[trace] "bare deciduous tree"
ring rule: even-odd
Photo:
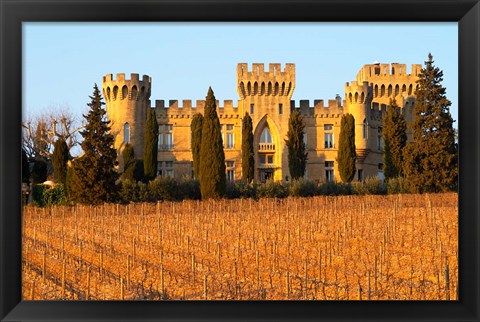
[[[29,117],[22,122],[23,134],[22,143],[28,157],[36,159],[50,160],[53,152],[53,146],[56,140],[61,137],[65,139],[69,150],[79,144],[77,132],[83,128],[83,124],[80,124],[74,114],[70,111],[68,106],[56,108],[50,108],[39,115]]]

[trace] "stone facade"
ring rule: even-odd
[[[222,128],[228,179],[241,179],[241,135],[242,119],[247,111],[253,120],[255,159],[255,179],[260,182],[272,177],[275,181],[286,181],[290,179],[285,141],[290,113],[294,109],[300,109],[306,123],[306,140],[308,155],[306,178],[318,181],[325,180],[340,180],[336,161],[341,117],[345,112],[354,115],[357,156],[357,181],[373,175],[382,177],[382,143],[381,136],[382,116],[391,98],[395,98],[408,124],[412,121],[412,110],[415,100],[416,81],[422,65],[413,64],[409,75],[404,64],[375,64],[364,65],[357,74],[356,80],[345,84],[345,100],[338,96],[325,104],[323,100],[314,100],[311,106],[309,100],[300,100],[298,105],[291,99],[295,86],[295,64],[288,64],[282,69],[280,64],[269,64],[266,71],[264,64],[252,64],[251,70],[246,63],[237,64],[237,91],[240,98],[235,107],[232,100],[225,100],[221,106],[217,100],[217,111]],[[115,145],[120,155],[127,140],[133,145],[136,158],[143,159],[144,128],[147,108],[155,109],[159,126],[159,175],[167,175],[179,178],[192,177],[193,172],[191,146],[190,122],[195,113],[203,113],[205,100],[197,100],[193,106],[191,100],[183,100],[180,106],[179,100],[170,100],[167,105],[163,100],[156,100],[153,106],[150,102],[151,77],[144,75],[140,81],[138,74],[131,74],[130,79],[126,79],[124,74],[117,74],[115,79],[109,74],[103,77],[102,88],[106,103],[108,116],[112,123],[112,132],[115,136]],[[120,170],[123,165],[119,156]],[[412,133],[407,133],[410,140]]]

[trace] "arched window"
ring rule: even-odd
[[[124,125],[124,143],[129,143],[130,141],[130,130],[129,125],[130,124],[126,123]]]
[[[246,97],[244,96],[246,95],[245,93],[245,87],[243,82],[240,82],[240,89],[242,96]]]
[[[366,139],[367,137],[367,123],[366,119],[364,119],[363,124],[363,139]]]
[[[131,97],[132,95],[132,100],[136,100],[138,99],[137,97],[137,93],[138,91],[137,86],[134,85],[132,88],[132,90]]]
[[[121,98],[122,100],[127,99],[128,95],[128,88],[125,84],[122,88],[122,98]]]
[[[261,134],[260,141],[262,143],[273,143],[273,142],[272,138],[271,133],[268,127],[265,127]]]

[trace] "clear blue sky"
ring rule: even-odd
[[[447,96],[452,102],[451,110],[454,119],[458,121],[458,23],[46,23],[30,22],[23,25],[23,106],[24,116],[34,116],[49,108],[67,106],[80,118],[86,110],[94,83],[101,85],[102,76],[108,73],[133,73],[146,74],[152,77],[152,102],[157,99],[205,99],[208,86],[212,86],[218,100],[229,99],[238,100],[236,89],[236,64],[241,62],[250,63],[281,63],[283,68],[285,63],[296,63],[296,86],[292,99],[296,100],[333,99],[338,92],[344,98],[344,82],[354,80],[359,69],[364,65],[377,61],[383,63],[397,62],[407,64],[408,74],[412,63],[424,64],[429,52],[433,54],[436,65],[445,72],[443,85],[447,88]]]

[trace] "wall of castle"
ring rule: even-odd
[[[299,110],[305,120],[308,157],[306,178],[314,180],[325,180],[326,172],[332,170],[336,181],[340,181],[337,159],[340,132],[341,118],[344,113],[351,113],[355,119],[356,143],[358,159],[356,168],[361,170],[363,178],[377,175],[381,172],[382,154],[379,145],[379,129],[382,125],[382,116],[391,98],[395,97],[408,124],[413,120],[414,94],[417,76],[421,69],[421,65],[412,65],[412,74],[406,74],[405,64],[382,64],[366,65],[358,72],[356,80],[345,84],[345,99],[319,100],[301,100],[296,102],[291,99],[295,85],[295,66],[287,63],[282,70],[281,64],[269,64],[267,71],[264,64],[252,64],[249,69],[248,64],[237,64],[237,89],[240,99],[235,103],[231,100],[217,101],[217,112],[222,128],[225,150],[225,159],[229,164],[236,180],[241,179],[241,132],[243,115],[248,112],[252,118],[254,133],[254,146],[256,170],[254,179],[259,180],[259,153],[266,153],[259,144],[262,130],[268,126],[272,135],[274,147],[274,181],[284,181],[291,178],[288,167],[288,150],[284,142],[287,136],[289,118],[292,110]],[[168,101],[156,100],[153,104],[149,101],[151,79],[145,75],[141,81],[137,74],[132,74],[129,80],[122,74],[118,74],[115,80],[110,73],[103,78],[102,90],[107,102],[107,110],[109,118],[112,122],[112,131],[115,136],[115,144],[120,156],[123,145],[123,125],[129,122],[132,142],[138,159],[143,157],[143,140],[146,108],[155,109],[160,129],[160,135],[169,134],[172,145],[167,146],[166,137],[160,143],[158,157],[160,172],[172,174],[176,178],[190,178],[193,174],[190,125],[194,113],[204,113],[205,100],[172,100]],[[227,145],[227,134],[233,135],[233,144]],[[411,130],[407,130],[407,135],[411,140]]]
[[[190,127],[193,116],[197,113],[204,114],[205,100],[197,100],[194,106],[191,100],[182,100],[181,106],[178,100],[170,100],[167,105],[164,100],[156,100],[155,105],[150,107],[155,109],[157,120],[161,130],[165,129],[165,125],[172,125],[172,131],[167,133],[172,133],[173,137],[173,146],[169,147],[165,145],[159,148],[157,160],[160,162],[173,162],[173,171],[174,177],[178,179],[185,178],[191,178],[193,172],[191,145],[191,132]],[[225,160],[234,162],[235,177],[237,180],[241,179],[241,131],[242,121],[238,112],[238,108],[234,106],[232,100],[225,100],[222,105],[217,99],[217,113],[219,118],[220,124],[224,126],[224,130]],[[226,125],[233,125],[233,130],[228,132],[233,134],[234,142],[232,147],[227,147],[226,140]]]

